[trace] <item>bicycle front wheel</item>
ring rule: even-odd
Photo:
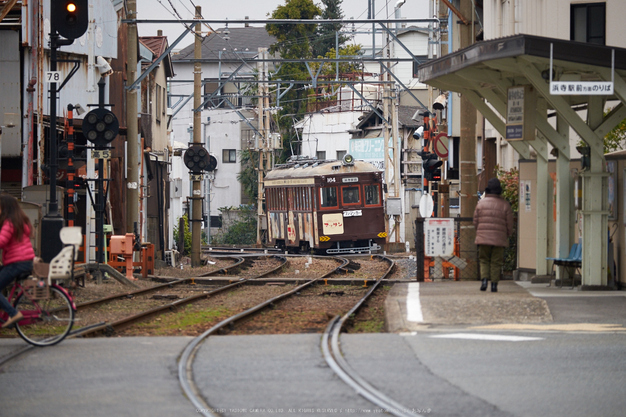
[[[24,318],[17,323],[16,328],[19,335],[27,342],[36,346],[50,346],[58,343],[64,339],[70,331],[73,325],[74,319],[74,311],[70,300],[67,295],[57,288],[49,287],[49,299],[32,300],[23,293],[18,297],[15,304],[15,308],[23,314]]]

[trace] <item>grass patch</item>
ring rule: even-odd
[[[385,323],[383,317],[384,317],[382,309],[376,308],[372,310],[375,312],[375,317],[371,319],[362,321],[358,321],[354,323],[351,333],[379,333],[384,332]]]
[[[167,334],[174,330],[193,327],[201,325],[205,326],[207,324],[215,321],[222,317],[226,317],[233,314],[229,308],[221,306],[199,310],[197,310],[192,306],[188,305],[180,309],[176,313],[158,317],[150,321],[136,324],[135,327],[139,329],[151,329],[157,334]]]

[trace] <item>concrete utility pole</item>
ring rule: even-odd
[[[477,118],[476,109],[464,95],[461,95],[460,106],[460,174],[460,211],[461,217],[473,217],[474,211],[478,200],[477,193],[476,148],[476,126]],[[475,37],[473,26],[461,23],[459,24],[460,40],[460,50],[467,47],[474,43]],[[461,244],[461,251],[472,251],[475,247],[474,243],[475,231],[472,227],[464,240],[463,238]],[[472,0],[461,0],[460,5],[460,15],[466,18],[472,14],[473,10]],[[465,277],[464,270],[461,273],[461,279],[474,279],[474,277]]]
[[[127,131],[126,137],[127,143],[127,176],[126,211],[126,233],[133,233],[135,225],[139,223],[139,172],[140,168],[139,151],[139,142],[137,93],[137,89],[126,89],[126,106],[127,111],[126,115]],[[127,86],[133,85],[137,77],[137,53],[138,43],[137,26],[135,22],[128,23],[127,46],[128,51],[127,62]],[[132,20],[136,19],[136,0],[127,0],[127,18]]]
[[[201,245],[201,231],[202,209],[203,200],[202,195],[202,186],[201,175],[194,175],[192,185],[192,215],[191,224],[192,237],[191,260],[192,267],[197,267],[201,265],[201,259],[200,255]],[[202,103],[201,81],[202,71],[202,64],[198,61],[194,62],[194,109],[198,109]],[[193,144],[202,145],[201,130],[202,132],[201,110],[195,110],[193,117]],[[202,58],[202,44],[201,23],[197,22],[195,26],[194,58],[197,60]],[[196,19],[202,19],[201,6],[196,6],[195,13]]]
[[[258,130],[262,133],[262,137],[258,139],[259,164],[258,169],[258,179],[257,212],[258,216],[257,225],[257,245],[261,245],[262,224],[265,217],[265,213],[263,208],[264,182],[264,172],[272,169],[273,145],[270,132],[269,87],[267,82],[268,72],[268,64],[265,60],[268,56],[267,48],[259,48],[259,55],[264,61],[258,64],[260,76],[259,91],[258,110]]]
[[[463,94],[461,98],[460,121],[461,136],[460,139],[460,199],[461,217],[472,217],[477,203],[477,179],[476,156],[476,125],[477,119],[476,110],[469,100]],[[460,50],[473,44],[475,39],[474,28],[470,25],[461,23],[459,26],[460,38]],[[459,10],[462,16],[467,17],[472,15],[473,11],[472,0],[461,0]]]

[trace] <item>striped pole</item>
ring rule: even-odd
[[[68,149],[67,170],[66,191],[67,189],[67,201],[66,205],[67,209],[67,226],[74,226],[75,216],[74,207],[75,181],[75,169],[73,164],[74,146],[73,108],[75,107],[70,103],[68,106],[67,123],[67,145]]]

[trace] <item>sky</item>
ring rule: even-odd
[[[280,5],[284,5],[286,0],[137,0],[137,19],[176,19],[178,14],[184,19],[193,19],[195,12],[195,5],[201,6],[203,17],[207,19],[216,19],[242,20],[247,16],[253,20],[265,20]],[[165,24],[142,24],[138,25],[139,36],[155,36],[158,29],[163,30],[163,34],[167,36],[170,43],[174,42],[185,29],[181,23],[169,23]],[[345,18],[367,19],[368,13],[368,0],[343,0],[341,7]],[[402,18],[428,18],[428,0],[407,0],[400,10]],[[394,18],[394,10],[397,0],[374,0],[375,9],[377,18]],[[194,40],[188,35],[178,44],[176,49],[181,49],[191,44]],[[321,0],[313,0],[317,5],[322,6]],[[217,24],[215,28],[224,26]]]

